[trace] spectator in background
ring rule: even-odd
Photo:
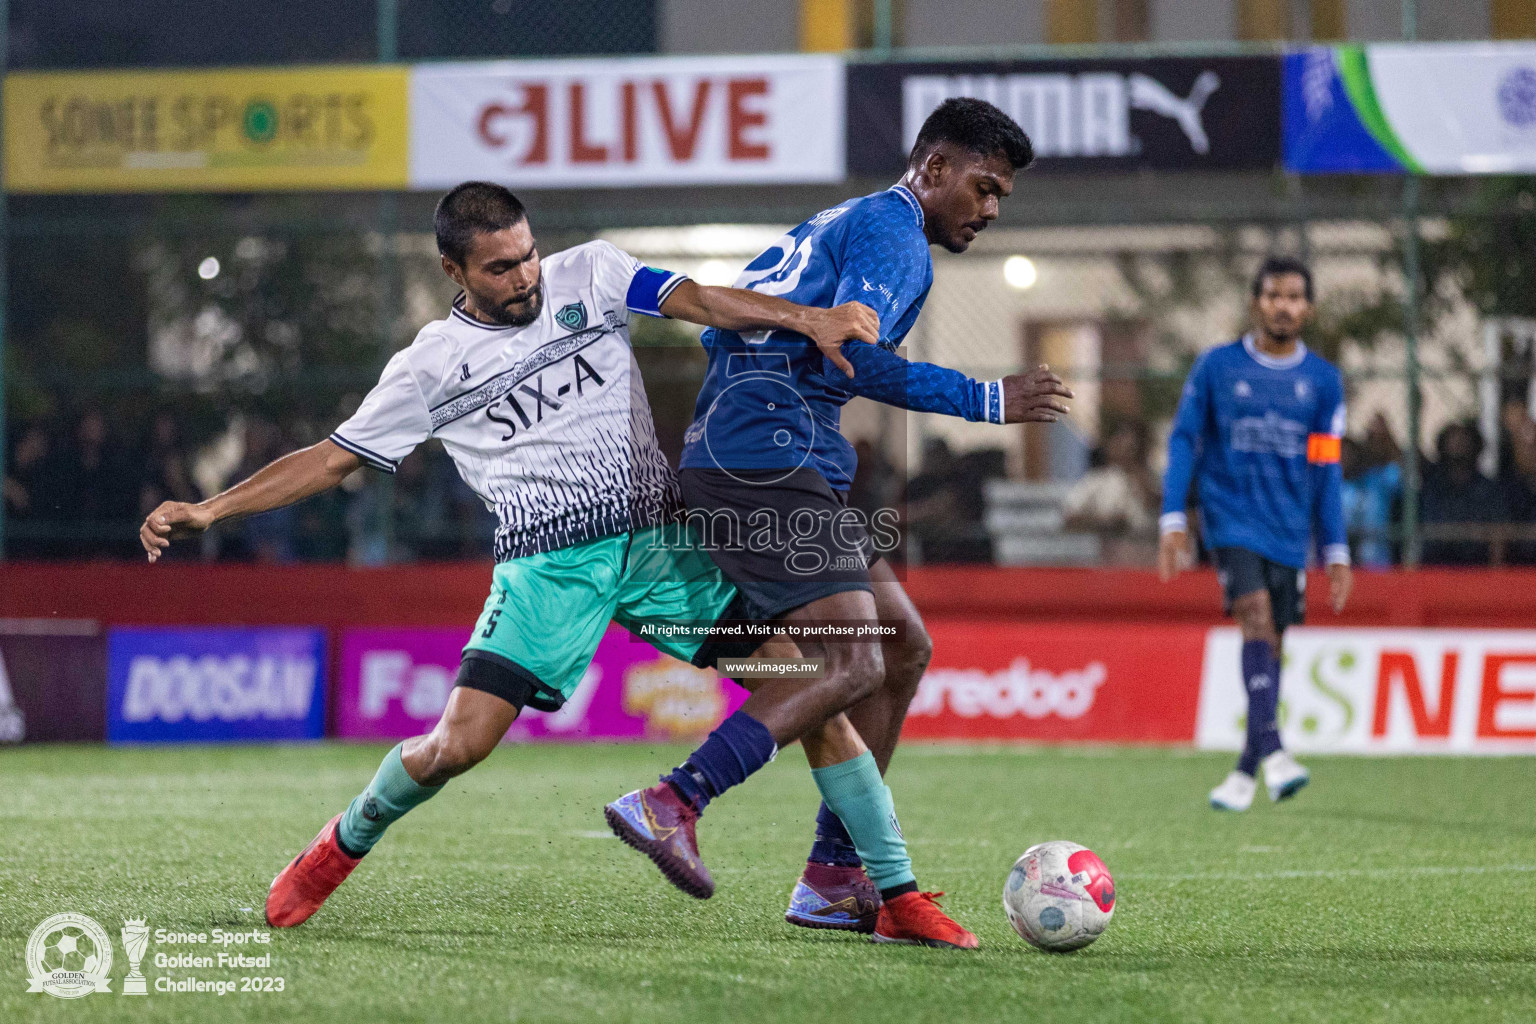
[[[1505,403],[1501,411],[1502,436],[1499,465],[1499,483],[1504,492],[1509,517],[1514,522],[1527,527],[1536,526],[1536,426],[1522,401],[1514,400]],[[1536,563],[1536,540],[1521,539],[1510,544],[1507,561],[1524,564]]]
[[[866,438],[859,438],[854,441],[857,463],[848,494],[848,506],[858,511],[867,523],[875,522],[874,516],[883,509],[894,510],[899,518],[901,512],[902,486],[901,476],[882,448]],[[904,549],[893,552],[881,552],[893,561],[902,562],[906,561]]]
[[[853,443],[858,462],[850,487],[848,499],[849,507],[857,509],[868,519],[881,509],[896,509],[901,498],[901,482],[899,473],[882,448],[866,438],[859,438]]]
[[[181,447],[178,424],[171,412],[162,410],[155,417],[151,427],[148,449],[145,455],[144,479],[140,488],[139,505],[141,515],[146,515],[161,503],[168,500],[195,502],[201,497],[192,481],[191,474]]]
[[[1357,565],[1379,569],[1390,567],[1394,561],[1393,535],[1402,492],[1402,469],[1396,458],[1398,449],[1383,418],[1378,414],[1369,428],[1364,443],[1348,437],[1342,440],[1341,458],[1344,480],[1342,488],[1346,528],[1352,543],[1354,559]]]
[[[917,542],[919,560],[930,563],[983,563],[992,561],[991,540],[984,526],[984,485],[986,479],[1003,475],[1003,453],[998,449],[981,449],[957,457],[944,439],[932,436],[925,442],[921,471],[908,482],[906,492],[906,523],[908,540]]]
[[[1161,500],[1160,489],[1147,462],[1148,447],[1145,429],[1139,424],[1125,423],[1113,431],[1094,455],[1094,467],[1076,482],[1066,496],[1063,507],[1064,524],[1068,530],[1100,534],[1103,543],[1101,559],[1106,565],[1151,565],[1156,560],[1158,509]]]
[[[1362,452],[1365,467],[1370,468],[1392,464],[1402,465],[1402,450],[1396,441],[1384,412],[1377,411],[1367,426],[1362,446]]]
[[[1484,539],[1454,537],[1455,530],[1436,530],[1437,527],[1466,527],[1505,522],[1508,516],[1504,493],[1498,485],[1479,472],[1478,461],[1485,442],[1474,423],[1457,421],[1442,428],[1436,440],[1436,461],[1426,468],[1421,499],[1421,521],[1425,527],[1424,564],[1453,565],[1486,565],[1490,560],[1490,544]]]
[[[3,495],[7,520],[17,527],[7,544],[7,555],[17,558],[39,558],[58,557],[64,553],[60,542],[26,535],[33,526],[61,518],[64,512],[57,467],[50,462],[57,449],[47,425],[42,422],[31,422],[21,429],[5,467]]]
[[[235,529],[225,532],[227,542],[219,553],[221,558],[283,565],[296,559],[294,538],[298,519],[297,506],[290,505],[246,519]],[[265,417],[253,414],[246,419],[243,432],[243,454],[232,479],[242,480],[293,448],[278,425]]]
[[[113,441],[101,410],[89,410],[80,417],[72,434],[72,443],[47,470],[58,474],[63,525],[67,527],[67,556],[77,558],[128,557],[135,553],[133,521],[137,508],[139,471],[130,464],[128,455]]]

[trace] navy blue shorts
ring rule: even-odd
[[[818,472],[804,467],[794,470],[734,470],[687,468],[678,473],[690,523],[725,577],[737,587],[752,620],[771,620],[833,593],[856,590],[873,592],[869,567],[879,557],[861,515],[848,508],[846,492],[834,491]]]
[[[1305,570],[1275,562],[1247,549],[1235,547],[1217,547],[1213,553],[1224,595],[1224,613],[1230,616],[1236,599],[1258,591],[1268,591],[1276,632],[1282,632],[1291,626],[1303,624],[1305,619]]]

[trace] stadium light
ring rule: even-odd
[[[217,277],[221,271],[221,266],[219,261],[216,257],[210,256],[203,259],[199,264],[197,270],[198,276],[204,280],[211,280]]]
[[[723,260],[717,259],[709,259],[700,264],[694,278],[701,284],[708,286],[728,286],[732,284],[737,275],[730,264]]]
[[[1007,258],[1003,265],[1003,273],[1005,281],[1010,287],[1020,290],[1026,290],[1034,286],[1037,280],[1038,272],[1036,266],[1032,260],[1022,255],[1014,255]]]

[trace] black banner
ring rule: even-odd
[[[93,621],[31,620],[0,620],[0,744],[24,742],[101,741],[106,739],[107,654],[105,636]]]
[[[1238,57],[850,64],[847,83],[847,162],[850,175],[885,176],[900,173],[921,122],[942,101],[956,95],[987,99],[1011,115],[1032,137],[1040,170],[1075,172],[1132,170],[1263,169],[1278,165],[1281,153],[1280,57]]]

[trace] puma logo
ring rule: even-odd
[[[1176,121],[1188,139],[1194,152],[1204,155],[1210,151],[1210,142],[1202,122],[1203,108],[1210,97],[1220,86],[1220,78],[1214,71],[1205,70],[1196,79],[1187,98],[1180,98],[1155,79],[1140,73],[1128,75],[1131,108],[1148,110]]]

